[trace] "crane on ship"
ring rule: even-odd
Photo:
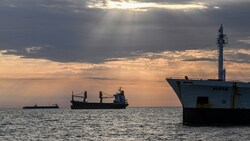
[[[101,90],[99,93],[100,103],[103,103],[103,99],[114,98],[114,96],[106,93],[103,93]],[[105,95],[107,96],[102,96]]]
[[[77,94],[74,94],[73,90],[72,93],[72,100],[73,102],[75,97],[78,98],[83,98],[83,102],[86,102],[87,96],[87,91],[82,92]]]
[[[77,94],[74,94],[73,90],[72,93],[72,100],[73,102],[75,98],[82,98],[83,100],[83,102],[88,102],[86,101],[87,97],[87,91],[82,92]],[[99,95],[100,103],[103,103],[103,99],[114,98],[114,95],[108,94],[109,93],[105,93],[101,91],[100,90]]]

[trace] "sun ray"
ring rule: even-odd
[[[141,2],[133,0],[123,0],[119,1],[111,0],[104,0],[100,2],[94,1],[89,1],[88,3],[88,7],[91,8],[110,9],[128,10],[139,11],[148,11],[149,8],[169,9],[175,10],[179,10],[196,9],[204,9],[208,8],[205,4],[201,3],[195,3],[177,4],[162,3],[146,2]]]

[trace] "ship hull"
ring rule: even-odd
[[[71,101],[72,105],[71,104],[71,109],[127,109],[125,108],[129,105],[127,104],[123,104],[107,103],[91,103],[76,101]]]
[[[250,125],[250,109],[226,109],[206,108],[183,108],[183,124],[186,125],[198,125],[196,126],[205,125]]]
[[[209,80],[200,80],[178,79],[166,79],[175,92],[179,99],[182,105],[183,109],[183,124],[186,125],[243,125],[250,124],[250,83],[238,82],[223,81]]]
[[[23,109],[57,109],[60,107],[56,106],[27,106],[23,107]]]

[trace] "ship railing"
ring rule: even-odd
[[[216,78],[211,78],[213,79],[209,78],[199,78],[193,77],[189,78],[188,76],[188,78],[184,77],[166,77],[166,79],[179,79],[184,80],[182,79],[191,80],[202,80],[217,81],[222,81],[224,80],[220,80]],[[235,80],[229,79],[228,78],[227,82],[237,82],[246,83],[250,83],[250,82],[246,80],[246,81]]]
[[[166,79],[179,79],[192,80],[206,80],[217,81],[221,81],[221,80],[214,78],[210,79],[212,78],[203,78],[205,77],[200,78],[196,77],[182,76],[183,77],[178,76],[176,77],[166,77]]]

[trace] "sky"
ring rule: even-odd
[[[99,101],[98,96],[99,90],[109,94],[114,94],[121,86],[124,90],[131,108],[136,107],[182,106],[174,92],[166,81],[166,77],[174,77],[183,78],[187,76],[191,78],[217,78],[217,49],[216,40],[219,28],[222,23],[229,42],[225,47],[225,66],[227,70],[227,80],[250,81],[250,0],[207,0],[203,1],[193,0],[66,0],[0,0],[0,7],[0,108],[20,108],[26,105],[48,105],[56,103],[63,107],[70,107],[71,92],[78,93],[88,91],[88,102]],[[104,102],[111,102],[110,98]]]

